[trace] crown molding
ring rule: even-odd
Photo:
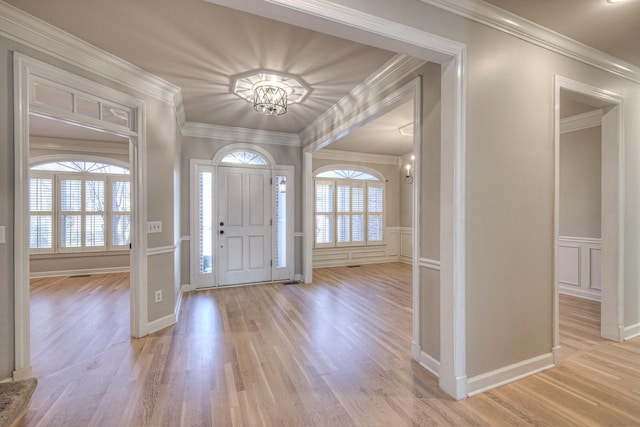
[[[338,150],[325,149],[318,151],[313,153],[313,159],[321,159],[341,161],[359,162],[398,166],[399,164],[399,156],[374,154]]]
[[[425,61],[402,54],[397,54],[391,59],[348,93],[308,125],[299,135],[302,147],[309,144],[327,131],[327,124],[335,124],[341,122],[345,117],[345,112],[356,111],[362,111],[367,105],[367,100],[376,99],[393,85],[423,65]]]
[[[481,0],[419,0],[425,3],[470,19],[552,51],[625,78],[640,84],[640,67],[629,63],[596,49],[507,11]]]
[[[264,144],[293,146],[300,147],[300,140],[297,134],[289,133],[268,131],[235,127],[215,125],[191,122],[187,122],[182,126],[181,131],[184,136],[224,140],[257,144]]]
[[[602,115],[603,113],[602,108],[589,112],[565,118],[560,120],[560,134],[582,130],[602,125]]]
[[[178,120],[184,120],[181,91],[179,87],[105,51],[48,23],[0,0],[0,35],[104,78],[174,106]]]

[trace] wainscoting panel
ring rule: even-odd
[[[411,263],[412,259],[412,254],[411,239],[412,235],[411,228],[395,227],[389,227],[385,229],[385,244],[373,246],[362,246],[323,248],[315,248],[313,251],[313,266],[316,268],[390,262],[395,262],[399,261]]]
[[[576,296],[600,301],[601,277],[601,239],[571,237],[561,236],[558,242],[558,279],[560,292]]]
[[[400,261],[405,263],[412,264],[413,260],[413,232],[411,227],[400,227],[400,251],[399,255],[400,257]]]

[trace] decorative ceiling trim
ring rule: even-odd
[[[602,125],[602,116],[603,112],[601,108],[593,111],[588,112],[565,118],[560,120],[560,134],[582,130]]]
[[[319,116],[299,134],[302,147],[310,143],[326,132],[328,124],[334,125],[345,116],[345,112],[363,111],[370,99],[379,99],[382,94],[399,81],[413,72],[426,62],[403,54],[397,54],[390,60],[332,106]]]
[[[308,0],[264,0],[268,3],[274,4],[292,10],[340,24],[345,24],[352,28],[363,30],[368,33],[378,35],[407,44],[413,47],[425,48],[433,52],[434,56],[430,58],[433,62],[444,63],[464,49],[465,45],[456,41],[406,25],[328,1]],[[243,9],[241,3],[236,0],[205,0],[213,3],[237,9]],[[245,7],[244,11],[251,11]],[[272,16],[271,19],[279,19]]]
[[[399,156],[374,154],[339,150],[324,149],[319,151],[313,152],[313,158],[315,159],[334,160],[343,162],[345,161],[370,163],[377,164],[398,166],[400,157]]]
[[[46,54],[116,83],[174,106],[179,123],[186,122],[181,92],[181,88],[99,48],[5,2],[0,1],[0,35]]]
[[[640,84],[640,67],[633,65],[606,53],[586,45],[498,7],[481,0],[421,0],[422,2],[470,19],[534,44],[560,54],[625,78]]]
[[[224,140],[238,142],[244,142],[256,144],[264,144],[293,146],[300,147],[300,140],[297,134],[281,132],[277,132],[260,130],[200,123],[188,122],[182,126],[181,131],[183,136],[195,137]]]

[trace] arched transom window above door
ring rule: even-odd
[[[249,151],[242,151],[234,151],[224,156],[221,160],[221,164],[232,164],[251,165],[255,165],[266,166],[269,164],[267,160],[260,155]]]
[[[374,171],[358,166],[342,166],[338,167],[324,167],[314,173],[315,199],[315,229],[314,242],[316,248],[326,247],[379,245],[384,243],[383,237],[385,206],[384,198],[385,184],[384,178]]]

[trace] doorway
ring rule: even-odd
[[[290,280],[294,280],[293,220],[295,187],[293,166],[278,165],[267,149],[251,144],[238,143],[228,145],[220,149],[211,160],[195,159],[190,160],[191,178],[191,288],[196,289]]]
[[[147,334],[146,262],[146,229],[142,225],[147,221],[144,200],[146,200],[145,139],[141,124],[144,124],[144,110],[142,102],[134,98],[18,53],[14,53],[15,77],[15,186],[15,360],[14,380],[32,376],[30,338],[29,278],[30,229],[29,198],[30,118],[35,116],[95,131],[116,135],[126,143],[131,175],[131,207],[130,219],[132,248],[130,257],[130,328],[132,337],[140,337]]]
[[[616,341],[624,340],[622,325],[623,237],[621,230],[623,223],[623,143],[621,135],[622,111],[622,98],[609,92],[557,76],[555,87],[556,114],[555,145],[556,160],[555,164],[554,263],[554,344],[553,351],[555,363],[560,363],[560,293],[600,301],[600,315],[599,336]],[[575,310],[580,302],[563,295],[564,310]],[[597,321],[594,307],[586,307],[591,313],[591,322]],[[565,324],[568,318],[566,311],[562,315]],[[575,162],[579,155],[585,162]],[[583,145],[575,145],[578,139]]]

